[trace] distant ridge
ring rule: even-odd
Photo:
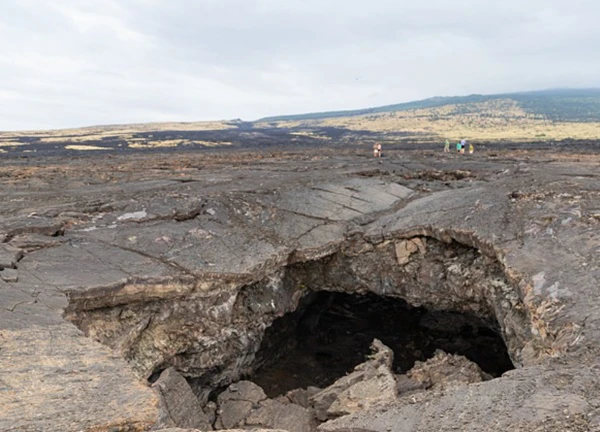
[[[530,113],[544,116],[549,120],[571,122],[591,122],[600,121],[600,88],[576,89],[559,88],[555,89],[488,95],[475,94],[464,96],[434,97],[422,100],[410,102],[363,109],[323,112],[265,117],[256,122],[296,121],[358,116],[363,115],[441,107],[448,105],[455,105],[485,102],[498,99],[510,99],[515,101],[521,108]]]

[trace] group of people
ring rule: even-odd
[[[464,154],[467,150],[468,149],[469,154],[473,154],[474,150],[474,147],[472,143],[467,143],[467,139],[462,139],[461,141],[456,144],[456,147],[457,153]],[[450,141],[446,138],[444,150],[445,154],[450,152]]]
[[[462,139],[460,142],[456,143],[456,147],[457,153],[464,154],[467,150],[469,154],[474,154],[474,147],[472,143],[468,143],[466,139]],[[374,157],[379,158],[382,154],[382,147],[381,143],[375,143],[373,146],[373,151]],[[447,138],[445,142],[444,153],[450,153],[450,142]]]

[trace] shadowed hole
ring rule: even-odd
[[[394,371],[399,374],[405,373],[414,366],[416,361],[424,361],[433,356],[436,349],[464,356],[478,364],[481,369],[494,377],[514,368],[503,340],[498,331],[480,319],[462,313],[443,311],[432,311],[422,307],[412,307],[401,299],[378,296],[374,294],[360,295],[325,292],[318,292],[306,296],[297,310],[278,319],[267,329],[255,362],[255,372],[250,378],[264,389],[268,396],[273,397],[293,389],[311,386],[323,387],[329,385],[363,362],[373,339],[378,338],[394,351]]]

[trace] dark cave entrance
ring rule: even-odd
[[[293,389],[311,386],[325,387],[352,370],[357,365],[363,362],[369,353],[369,346],[375,337],[394,351],[394,372],[400,374],[407,372],[418,361],[424,361],[432,357],[437,348],[452,354],[460,354],[478,364],[482,370],[494,377],[514,368],[499,330],[478,318],[461,313],[445,311],[432,311],[422,307],[413,307],[401,299],[379,296],[374,294],[358,295],[330,292],[316,292],[306,296],[296,311],[277,319],[266,331],[254,365],[255,373],[249,378],[264,389],[268,396],[273,397]]]

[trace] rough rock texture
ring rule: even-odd
[[[0,333],[1,350],[0,355],[0,407],[0,431],[43,431],[66,430],[78,431],[115,430],[144,431],[154,425],[158,417],[158,402],[156,396],[141,382],[137,380],[125,362],[108,349],[84,337],[81,332],[68,323],[53,325],[35,326],[17,329],[3,329]],[[13,288],[4,288],[0,285],[0,290],[9,290]]]
[[[261,388],[255,384],[249,381],[240,381],[231,385],[223,392],[218,397],[218,403],[216,429],[229,429],[243,425],[245,420],[255,408],[258,408],[260,402],[266,400],[267,396]]]
[[[309,386],[308,388],[304,389],[295,389],[286,393],[286,397],[290,402],[303,407],[308,408],[312,406],[310,402],[310,398],[322,390],[316,387]]]
[[[323,421],[340,416],[366,410],[373,406],[390,403],[397,400],[397,386],[392,370],[393,352],[379,341],[375,340],[372,345],[373,354],[366,362],[357,366],[353,372],[337,381],[332,385],[311,397],[310,401],[314,407],[317,419]]]
[[[22,258],[23,254],[22,250],[15,247],[0,244],[0,270],[5,269],[12,269],[16,268],[17,262]]]
[[[225,386],[252,372],[253,361],[265,330],[276,318],[295,309],[308,291],[324,290],[397,296],[416,306],[474,313],[501,332],[518,369],[494,380],[399,399],[383,409],[373,407],[327,422],[322,429],[359,428],[377,431],[432,431],[456,430],[519,431],[588,431],[600,425],[599,357],[600,353],[600,182],[597,156],[485,153],[465,157],[388,151],[388,157],[377,161],[352,152],[332,153],[321,148],[318,154],[309,151],[274,155],[238,154],[216,155],[175,154],[159,158],[117,156],[59,160],[0,160],[0,247],[3,267],[16,267],[19,280],[0,284],[0,430],[145,430],[158,421],[158,397],[143,380],[171,366],[188,379],[195,393],[205,400],[208,389]],[[459,170],[471,176],[430,176],[432,172],[454,173]]]
[[[448,354],[438,350],[434,357],[424,362],[417,362],[413,368],[406,373],[407,378],[422,388],[434,390],[444,390],[454,386],[457,386],[480,382],[492,378],[486,374],[474,363],[462,356]]]
[[[286,404],[273,400],[266,400],[260,404],[260,407],[251,413],[245,420],[245,424],[250,427],[257,427],[281,429],[293,432],[309,432],[313,430],[315,424],[312,413],[307,409],[291,403]]]
[[[159,378],[152,386],[157,392],[160,398],[159,418],[155,427],[157,429],[169,427],[194,428],[201,429],[207,431],[213,429],[210,421],[208,417],[203,411],[203,407],[192,391],[187,382],[174,368],[168,368],[161,374]]]
[[[360,428],[375,431],[399,430],[403,431],[480,431],[484,430],[539,431],[595,431],[593,425],[597,416],[595,408],[599,402],[592,389],[599,384],[594,372],[586,368],[564,369],[560,372],[541,367],[531,367],[506,373],[502,378],[447,390],[441,393],[433,392],[421,392],[401,398],[397,403],[347,416],[322,424],[319,429],[325,431],[334,431],[349,428]]]
[[[422,239],[416,238],[415,239],[403,240],[399,241],[395,243],[395,251],[397,263],[400,265],[407,265],[410,261],[410,256],[414,253],[418,252],[422,254],[426,253],[426,247],[425,243]]]
[[[18,282],[18,271],[14,269],[10,268],[6,268],[0,271],[0,279],[1,279],[6,282]]]
[[[197,429],[191,429],[171,428],[166,429],[161,429],[155,432],[205,432]],[[271,429],[267,429],[253,428],[249,430],[256,432],[287,432],[283,430]],[[228,430],[224,430],[224,432],[246,432],[250,429],[230,429]]]
[[[249,401],[233,400],[235,401],[229,401],[221,405],[220,404],[216,425],[216,429],[227,429],[242,426],[245,422],[245,420],[250,414],[255,406]]]
[[[223,392],[219,394],[218,399],[219,404],[222,405],[229,401],[247,401],[253,404],[256,404],[268,398],[262,388],[250,381],[243,380],[231,385]]]
[[[215,424],[216,429],[231,429],[236,427],[251,428],[270,428],[287,430],[291,432],[309,432],[314,429],[315,423],[312,412],[301,406],[289,402],[283,403],[279,401],[267,398],[263,390],[255,384],[249,381],[241,381],[231,385],[223,392],[218,395],[218,401],[217,420]]]

